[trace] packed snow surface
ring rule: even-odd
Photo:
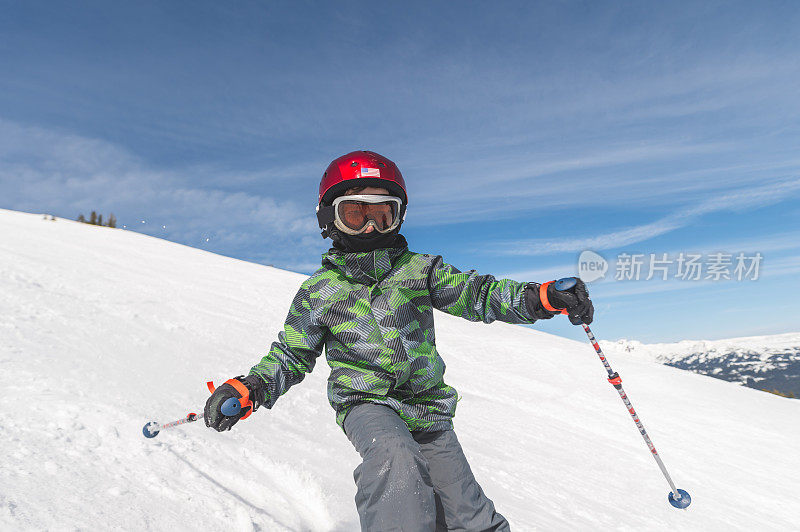
[[[140,432],[146,420],[172,421],[201,410],[208,393],[204,384],[248,372],[276,336],[303,275],[232,259],[123,230],[0,210],[0,530],[245,530],[358,531],[352,472],[360,460],[336,422],[325,392],[328,365],[320,360],[315,371],[278,401],[273,410],[261,410],[226,433],[217,433],[196,422],[167,430],[150,440]],[[437,344],[448,365],[445,379],[463,395],[454,425],[479,483],[516,530],[796,530],[800,521],[800,402],[669,367],[621,351],[610,360],[678,487],[690,491],[694,504],[684,512],[667,504],[668,487],[589,343],[571,341],[516,325],[472,323],[437,312]],[[603,338],[601,315],[592,329]]]

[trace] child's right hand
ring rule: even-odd
[[[254,375],[249,375],[248,377],[240,376],[230,380],[216,388],[206,403],[204,411],[204,420],[207,427],[213,428],[219,432],[228,430],[241,419],[245,418],[258,408],[262,395],[261,390],[263,383],[260,378]],[[223,404],[230,398],[239,399],[243,406],[237,415],[227,417],[221,410]],[[228,384],[232,381],[237,381],[232,384]]]

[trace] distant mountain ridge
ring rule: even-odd
[[[795,332],[776,335],[745,337],[711,341],[695,341],[689,340],[673,343],[645,344],[635,340],[601,341],[600,346],[610,354],[623,352],[647,357],[659,363],[737,383],[756,389],[774,390],[800,398],[800,333]]]

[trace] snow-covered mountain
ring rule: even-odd
[[[326,397],[327,366],[322,359],[308,378],[281,398],[273,410],[260,411],[227,433],[216,433],[197,423],[166,430],[152,441],[141,437],[146,420],[170,421],[202,408],[208,393],[204,383],[247,372],[274,339],[304,276],[216,255],[135,233],[0,209],[0,530],[242,530],[357,531],[352,472],[360,459],[336,424]],[[446,378],[462,395],[454,426],[481,486],[516,530],[791,530],[800,523],[800,452],[800,402],[658,364],[623,350],[609,358],[676,483],[693,494],[693,505],[684,512],[667,505],[668,487],[590,345],[514,325],[472,323],[437,312],[437,344],[448,365]],[[602,319],[592,327],[602,337]]]
[[[764,390],[774,390],[800,398],[800,333],[787,333],[777,335],[745,337],[711,341],[684,341],[673,343],[645,344],[630,340],[620,340],[615,342],[601,341],[601,347],[611,356],[622,352],[645,357],[656,362]]]

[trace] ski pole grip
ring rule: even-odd
[[[571,289],[575,287],[579,279],[575,277],[565,277],[553,282],[555,289],[559,291],[566,291]],[[574,315],[570,315],[566,309],[565,309],[560,313],[568,315],[570,322],[574,325],[578,325],[583,323],[582,318],[578,316]]]
[[[241,403],[238,398],[231,397],[225,401],[222,405],[220,409],[223,415],[230,417],[238,415],[242,409]],[[207,386],[210,392],[213,394],[216,388],[213,383],[213,381],[208,381]],[[249,413],[245,417],[249,417]],[[230,380],[225,382],[230,382],[232,379]]]
[[[231,397],[222,404],[221,409],[222,414],[229,417],[238,415],[241,410],[241,405],[239,400],[235,398]]]
[[[576,285],[577,281],[577,277],[566,277],[558,280],[553,284],[556,290],[563,291],[568,290],[572,288]]]

